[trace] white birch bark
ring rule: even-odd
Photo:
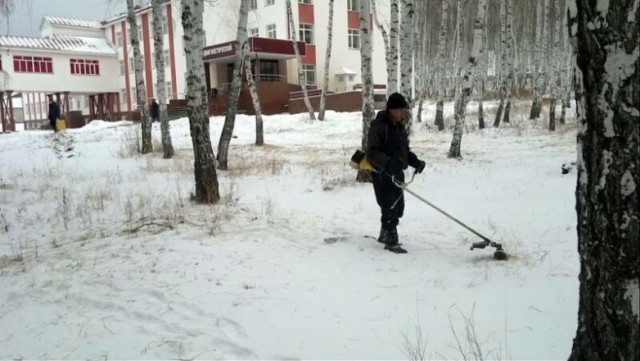
[[[187,72],[186,76],[187,88],[188,113],[194,157],[195,193],[193,198],[196,202],[205,203],[217,203],[220,198],[214,156],[210,138],[208,110],[208,95],[206,87],[202,48],[203,24],[203,15],[204,9],[202,0],[182,0],[182,26],[184,30],[183,38]]]
[[[400,26],[399,21],[399,0],[390,0],[390,19],[389,42],[389,60],[387,64],[388,83],[387,90],[387,96],[398,91],[398,83],[399,61],[398,49],[399,37],[399,30]]]
[[[324,79],[320,102],[320,105],[318,117],[319,120],[324,120],[326,103],[326,97],[328,89],[329,81],[329,75],[331,54],[332,46],[333,24],[333,20],[334,0],[329,0],[329,15],[327,33],[327,47],[325,57],[324,75]]]
[[[500,21],[501,27],[500,38],[501,42],[500,53],[500,73],[502,74],[499,89],[499,103],[494,120],[493,126],[498,128],[501,121],[504,108],[504,103],[507,90],[507,58],[507,53],[506,44],[507,40],[506,31],[506,4],[507,0],[499,0],[500,12]]]
[[[550,87],[550,97],[551,95],[549,110],[549,124],[548,131],[555,131],[556,127],[556,103],[560,93],[560,89],[558,84],[561,61],[560,56],[562,55],[560,47],[560,40],[562,29],[563,17],[558,15],[564,12],[562,0],[556,0],[556,12],[555,27],[553,43],[553,54],[550,59],[551,63],[549,67],[550,77],[549,85]]]
[[[374,117],[373,79],[372,68],[372,42],[370,30],[370,7],[369,0],[359,0],[359,7],[360,18],[361,56],[362,98],[362,149],[367,149],[367,145],[369,126]],[[359,170],[357,177],[357,181],[367,181],[371,178],[367,171]]]
[[[244,59],[245,50],[248,45],[247,27],[248,15],[248,0],[240,0],[239,21],[238,19],[236,50],[233,72],[233,78],[230,91],[228,108],[223,128],[218,146],[218,168],[224,170],[228,170],[228,151],[233,133],[241,88],[242,82],[242,67]]]
[[[539,7],[537,12],[541,19],[538,22],[540,33],[536,35],[540,37],[539,54],[539,60],[534,91],[534,97],[530,115],[530,119],[536,119],[540,116],[542,105],[542,95],[544,94],[547,69],[545,60],[548,55],[548,41],[549,27],[546,21],[550,21],[549,16],[549,0],[544,0],[542,4],[543,7]]]
[[[172,158],[174,154],[170,132],[170,127],[167,115],[166,96],[165,65],[164,50],[164,41],[162,8],[165,0],[152,0],[153,33],[154,45],[154,58],[156,66],[156,84],[157,94],[160,111],[161,132],[163,151],[163,158],[168,159]]]
[[[436,111],[436,116],[434,124],[437,126],[440,131],[444,130],[443,106],[444,90],[444,79],[447,66],[446,65],[446,44],[447,40],[446,38],[447,32],[448,0],[442,0],[442,6],[441,21],[439,42],[438,71],[436,83],[437,100]]]
[[[506,123],[510,123],[510,114],[513,92],[516,76],[514,63],[515,61],[515,55],[514,51],[515,47],[515,40],[512,27],[513,19],[513,4],[514,0],[506,0],[506,6],[507,10],[506,15],[505,31],[506,39],[506,57],[505,70],[507,71],[506,78],[506,86],[505,93],[507,97],[506,104],[504,111],[503,122]]]
[[[256,138],[255,145],[260,146],[264,145],[264,135],[262,114],[260,101],[255,82],[253,76],[253,71],[251,65],[251,60],[248,52],[245,52],[244,59],[245,69],[245,73],[250,93],[255,114],[256,128]]]
[[[466,108],[473,85],[473,76],[478,59],[482,58],[484,52],[482,39],[484,27],[484,22],[487,0],[478,0],[478,7],[474,24],[472,48],[462,81],[461,87],[455,103],[455,124],[453,137],[448,155],[449,158],[461,159],[461,143],[464,126],[466,112]]]
[[[411,135],[413,123],[413,91],[412,87],[413,71],[413,55],[415,47],[415,32],[416,28],[415,23],[414,0],[402,0],[401,3],[401,38],[400,36],[401,49],[400,53],[401,59],[400,84],[400,92],[405,98],[408,104],[408,107],[405,118],[405,125],[408,134]]]
[[[540,116],[541,100],[541,90],[543,51],[542,34],[544,30],[544,18],[543,11],[544,7],[543,0],[538,0],[536,10],[536,23],[535,36],[536,40],[535,45],[535,55],[534,53],[535,62],[533,80],[533,98],[530,113],[530,119],[536,119]]]
[[[316,120],[314,110],[309,100],[305,77],[304,77],[302,60],[297,46],[297,32],[293,18],[293,14],[292,9],[291,0],[287,0],[286,2],[290,34],[289,35],[292,42],[297,61],[298,72],[298,76],[299,82],[301,86],[303,94],[304,103],[308,110],[309,116],[311,120]]]
[[[149,116],[149,112],[144,75],[144,71],[141,54],[135,12],[133,0],[127,0],[127,19],[130,29],[129,35],[133,52],[137,99],[138,106],[140,110],[141,122],[141,154],[151,153],[153,149],[151,137],[151,120]]]

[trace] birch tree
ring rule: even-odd
[[[544,66],[544,59],[547,55],[548,29],[546,22],[549,18],[549,0],[544,0],[544,2],[540,1],[538,6],[537,13],[538,18],[537,37],[536,47],[538,59],[537,60],[538,64],[535,82],[533,99],[530,114],[530,119],[537,119],[540,114],[542,106],[542,94],[544,94],[546,66]],[[543,5],[544,7],[544,16],[543,13]]]
[[[455,124],[452,141],[448,155],[449,158],[461,159],[461,144],[466,112],[466,108],[472,88],[473,82],[473,75],[478,61],[482,56],[484,51],[482,38],[484,29],[484,22],[487,0],[478,0],[476,17],[474,22],[472,47],[459,92],[456,98],[454,115],[455,119]]]
[[[560,45],[560,35],[562,31],[562,24],[563,2],[559,0],[556,3],[556,17],[555,21],[556,25],[554,33],[553,50],[553,54],[551,57],[551,64],[549,68],[550,74],[550,86],[551,96],[549,110],[549,122],[548,131],[555,131],[556,127],[556,102],[560,92],[560,86],[558,83],[560,75],[561,58]]]
[[[142,59],[138,34],[138,27],[136,23],[136,18],[134,4],[133,0],[127,0],[127,19],[130,29],[131,46],[133,50],[133,54],[138,108],[140,109],[142,138],[141,153],[146,154],[152,152],[151,125],[151,120],[149,116],[149,111],[148,107]]]
[[[398,91],[398,87],[399,59],[398,54],[399,32],[400,25],[399,22],[399,0],[390,0],[390,18],[389,41],[389,55],[387,63],[387,74],[388,78],[387,83],[387,96]]]
[[[293,14],[292,9],[291,0],[287,0],[286,2],[289,25],[289,35],[292,42],[297,61],[298,77],[302,90],[304,103],[307,108],[309,114],[310,120],[316,120],[314,110],[310,102],[308,94],[306,80],[304,76],[302,60],[299,51],[297,44],[297,32],[293,18]]]
[[[507,44],[506,25],[507,21],[506,16],[506,4],[507,0],[499,0],[500,12],[500,38],[501,42],[500,53],[500,71],[502,75],[499,90],[499,95],[500,99],[493,125],[495,127],[499,127],[500,121],[501,121],[504,108],[504,103],[508,85],[508,76],[504,76],[508,72],[507,67],[507,59],[506,42]]]
[[[570,14],[569,27],[573,42],[577,49],[578,75],[584,85],[576,91],[578,132],[576,204],[577,218],[578,252],[580,257],[578,325],[569,361],[637,360],[640,348],[640,199],[638,192],[640,181],[640,68],[638,35],[640,31],[640,5],[638,0],[610,1],[575,0],[570,2]]]
[[[506,14],[505,32],[506,42],[506,49],[505,47],[506,59],[505,67],[507,72],[506,79],[506,103],[504,111],[503,122],[506,123],[510,123],[510,112],[512,103],[512,99],[516,76],[514,63],[515,59],[514,55],[515,43],[512,26],[513,16],[513,0],[505,0]]]
[[[361,46],[360,51],[361,55],[362,94],[362,149],[367,149],[367,145],[369,126],[374,117],[373,79],[372,68],[372,42],[370,30],[370,5],[369,0],[358,0],[359,9]],[[370,181],[370,176],[369,172],[359,169],[356,180],[360,182]]]
[[[156,66],[156,88],[160,111],[161,131],[163,151],[163,158],[168,159],[172,158],[174,154],[170,132],[170,128],[167,114],[166,97],[165,65],[164,50],[164,42],[162,7],[165,0],[152,0],[153,33],[154,45],[154,58]]]
[[[218,168],[224,170],[228,170],[228,151],[234,128],[242,80],[242,67],[244,59],[245,48],[248,44],[247,26],[248,18],[248,0],[240,0],[239,18],[237,29],[237,42],[233,73],[233,78],[230,91],[228,108],[218,146]]]
[[[319,120],[324,120],[326,101],[326,97],[328,89],[330,64],[332,44],[333,18],[334,0],[329,0],[329,15],[327,31],[327,46],[325,58],[324,73],[324,79],[320,102],[320,105],[318,117]],[[383,33],[383,38],[385,36]]]
[[[256,84],[253,77],[253,71],[251,65],[251,60],[248,51],[244,51],[244,55],[245,73],[250,93],[255,114],[256,128],[256,138],[255,145],[260,146],[264,145],[264,137],[263,122],[260,101],[257,89]]]
[[[442,0],[442,10],[440,31],[439,46],[440,49],[438,57],[438,69],[436,89],[437,93],[436,113],[435,124],[440,131],[444,130],[443,105],[444,101],[444,80],[446,69],[446,60],[445,56],[446,48],[447,23],[448,9],[448,0]]]
[[[182,0],[182,25],[184,32],[183,38],[186,63],[186,72],[188,113],[194,157],[195,193],[192,198],[199,203],[217,203],[220,197],[214,157],[210,136],[208,109],[208,99],[205,78],[202,47],[203,27],[203,14],[204,10],[202,0]]]
[[[402,19],[401,26],[401,35],[400,40],[401,46],[400,57],[401,55],[400,88],[400,93],[403,94],[408,104],[405,120],[406,128],[409,135],[411,134],[413,122],[413,91],[412,87],[413,71],[413,54],[415,46],[415,34],[416,28],[415,23],[414,0],[402,0],[401,15]]]

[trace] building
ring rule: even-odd
[[[137,108],[132,53],[126,15],[122,14],[101,23],[71,19],[44,17],[41,26],[41,38],[31,38],[18,41],[10,37],[0,37],[3,63],[14,61],[10,56],[46,56],[56,76],[47,77],[45,83],[54,82],[57,86],[43,85],[41,74],[26,70],[40,80],[31,87],[18,86],[16,81],[0,87],[0,91],[27,92],[26,105],[35,107],[34,117],[41,117],[42,101],[30,93],[53,94],[59,92],[69,95],[70,102],[65,111],[78,110],[93,117],[106,114],[131,115]],[[289,36],[289,24],[285,0],[251,0],[248,24],[250,51],[254,75],[263,104],[281,104],[265,109],[265,113],[286,111],[289,98],[301,89],[297,64]],[[204,19],[203,56],[213,107],[224,107],[224,97],[229,88],[233,66],[239,6],[239,0],[228,0],[213,5],[205,3]],[[358,0],[336,0],[334,7],[332,57],[330,63],[329,92],[351,92],[360,82],[360,45]],[[297,30],[304,77],[303,81],[310,90],[322,87],[327,38],[329,4],[323,0],[292,0],[293,19]],[[183,47],[179,0],[172,0],[163,5],[163,22],[166,83],[168,99],[176,102],[184,98],[186,65]],[[156,98],[155,79],[156,71],[153,56],[152,16],[149,4],[137,8],[136,14],[148,99]],[[373,44],[373,71],[376,84],[386,84],[386,64],[384,60],[384,42],[372,24]],[[6,68],[6,74],[10,79],[16,75],[28,81],[21,67]],[[377,0],[379,15],[388,14],[388,0]],[[95,51],[71,45],[70,41],[89,43],[96,46]],[[74,84],[58,81],[59,77],[69,77],[74,80]],[[82,64],[79,71],[87,67],[86,73],[78,74],[73,64]],[[100,73],[96,74],[92,67],[98,67]],[[31,119],[30,114],[25,112],[26,119]]]

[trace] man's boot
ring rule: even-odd
[[[396,228],[391,229],[393,230],[386,231],[388,232],[388,236],[386,244],[384,248],[386,250],[388,250],[394,253],[403,254],[408,252],[400,246],[398,234]]]

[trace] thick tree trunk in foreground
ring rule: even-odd
[[[603,1],[577,0],[570,5],[571,17],[569,27],[577,52],[578,75],[584,85],[576,91],[579,130],[577,163],[578,177],[576,195],[578,250],[580,258],[580,297],[578,315],[578,325],[569,361],[609,361],[638,360],[640,355],[640,206],[638,188],[640,184],[640,67],[638,42],[640,10],[639,1]]]
[[[374,117],[373,80],[372,67],[372,40],[370,30],[370,6],[369,1],[359,1],[361,48],[361,63],[362,85],[363,98],[362,102],[363,106],[362,113],[362,141],[361,143],[362,149],[366,150],[368,137],[369,125]],[[356,179],[359,182],[367,182],[371,180],[371,176],[368,171],[359,170]]]
[[[210,136],[208,110],[208,93],[206,88],[201,39],[203,35],[202,27],[204,10],[202,0],[182,0],[182,24],[184,31],[183,38],[187,72],[186,76],[187,88],[188,113],[194,156],[195,192],[193,196],[195,201],[205,203],[217,203],[220,198],[215,163],[215,159],[211,145]]]

